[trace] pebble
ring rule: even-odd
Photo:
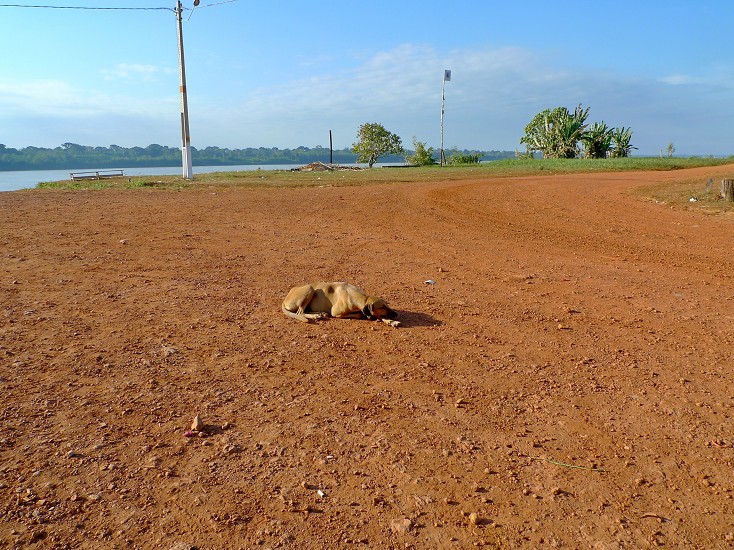
[[[198,414],[194,418],[190,429],[197,432],[202,431],[204,427],[204,424],[202,420]]]
[[[399,518],[391,520],[390,525],[391,531],[395,534],[405,534],[410,531],[413,526],[412,521],[408,518]]]
[[[174,347],[170,346],[162,346],[164,358],[165,357],[169,357],[177,353],[178,353],[178,349]]]
[[[238,452],[239,448],[235,445],[230,443],[228,443],[223,446],[222,451],[223,454],[230,454]]]

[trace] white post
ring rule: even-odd
[[[181,104],[182,154],[183,179],[193,179],[192,168],[192,160],[190,140],[186,83],[184,53],[182,26],[182,6],[180,0],[177,0],[176,17],[177,15],[178,43],[180,80]]]
[[[440,164],[442,167],[445,163],[444,144],[443,132],[444,128],[444,119],[445,91],[445,82],[451,80],[451,70],[444,70],[444,74],[442,82],[442,105],[441,110],[440,133]]]

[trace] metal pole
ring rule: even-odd
[[[188,179],[193,179],[192,168],[192,162],[189,125],[185,70],[184,51],[182,27],[182,6],[180,0],[177,0],[176,17],[177,15],[178,43],[180,82],[181,104],[181,119],[182,141],[182,158],[183,178]]]
[[[442,82],[442,104],[441,108],[440,131],[440,165],[443,166],[445,162],[444,145],[444,139],[443,135],[444,131],[444,115],[445,93],[445,81],[446,83],[445,74],[444,70],[444,76]]]

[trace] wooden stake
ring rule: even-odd
[[[721,196],[725,201],[730,202],[734,202],[734,179],[723,179],[721,186]]]

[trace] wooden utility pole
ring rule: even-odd
[[[721,186],[721,196],[725,201],[730,202],[734,202],[734,179],[723,179]]]

